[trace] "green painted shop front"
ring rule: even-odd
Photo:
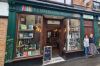
[[[6,52],[5,63],[13,62],[15,59],[15,49],[16,51],[15,47],[16,48],[15,46],[17,42],[16,41],[16,37],[17,31],[16,33],[17,22],[15,21],[18,21],[17,16],[19,14],[23,14],[34,15],[38,15],[42,16],[46,15],[53,16],[57,16],[64,17],[64,19],[69,19],[67,20],[73,19],[77,19],[80,23],[80,39],[79,41],[81,46],[83,43],[83,40],[85,32],[85,28],[83,27],[85,27],[84,22],[85,20],[92,21],[93,23],[93,29],[96,40],[96,44],[99,48],[98,38],[99,40],[99,31],[97,30],[98,26],[98,18],[97,13],[91,12],[80,10],[75,9],[71,8],[63,7],[59,6],[55,6],[51,4],[41,3],[35,2],[21,1],[9,0],[9,12],[8,23],[7,38]],[[85,18],[84,19],[83,15],[89,15],[89,17]],[[39,50],[41,51],[44,49],[42,48]],[[88,18],[91,16],[92,16],[92,18]],[[75,16],[78,15],[80,16]],[[81,47],[82,50],[82,46]],[[67,48],[66,46],[65,48]]]

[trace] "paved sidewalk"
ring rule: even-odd
[[[52,64],[46,65],[45,66],[100,66],[100,55],[96,55],[98,56],[86,58],[84,57],[78,57],[66,60],[66,61],[61,62]],[[21,61],[16,63],[16,62],[6,65],[4,66],[43,66],[42,64],[42,60],[40,59],[36,60],[31,60]]]
[[[96,55],[98,56],[86,58],[84,57],[76,58],[67,60],[64,62],[54,64],[48,65],[46,66],[100,66],[100,55]]]

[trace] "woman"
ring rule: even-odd
[[[92,33],[91,35],[90,33],[89,44],[90,44],[89,47],[89,51],[92,56],[94,56],[97,52],[97,50],[95,44],[95,40]]]
[[[89,44],[89,39],[87,35],[85,35],[84,40],[84,47],[85,51],[84,49],[85,53],[86,58],[88,56],[88,52]]]

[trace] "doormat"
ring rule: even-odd
[[[57,63],[65,61],[62,57],[56,57],[54,58],[53,58],[49,61],[43,62],[43,66],[46,65]]]

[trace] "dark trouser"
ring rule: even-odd
[[[36,49],[39,49],[39,42],[35,42],[36,46]]]

